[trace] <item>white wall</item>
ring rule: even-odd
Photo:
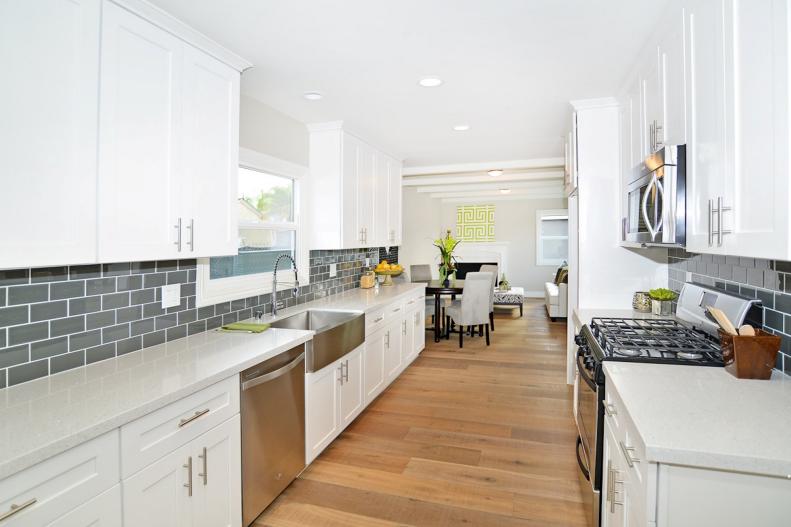
[[[555,266],[536,266],[536,211],[546,209],[566,209],[566,199],[518,200],[506,201],[472,200],[467,203],[442,203],[441,200],[429,198],[427,194],[420,194],[412,187],[405,187],[403,207],[404,225],[403,244],[399,250],[399,261],[407,267],[412,264],[431,263],[433,268],[437,262],[438,250],[432,246],[432,241],[449,229],[455,236],[456,226],[456,207],[460,205],[472,205],[495,204],[495,241],[508,243],[509,272],[507,278],[512,285],[524,287],[526,291],[543,292],[543,283],[554,278]]]
[[[240,146],[303,166],[308,166],[309,138],[306,125],[255,99],[242,95],[240,103]]]

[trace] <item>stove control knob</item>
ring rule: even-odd
[[[579,346],[586,344],[586,340],[584,336],[581,334],[577,334],[574,339],[576,344]]]

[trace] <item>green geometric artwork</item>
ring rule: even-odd
[[[495,241],[494,215],[495,205],[481,205],[477,206],[457,206],[457,223],[456,236],[459,240],[471,242],[482,242]]]

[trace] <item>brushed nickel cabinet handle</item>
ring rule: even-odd
[[[708,202],[708,245],[709,247],[713,246],[714,233],[713,226],[714,208],[713,203],[713,199],[709,199]]]
[[[619,441],[619,445],[626,460],[629,467],[633,467],[635,463],[639,463],[641,461],[637,458],[632,457],[632,452],[635,450],[634,447],[627,447],[623,441]]]
[[[611,417],[617,414],[616,406],[610,403],[603,402],[604,411],[607,416]]]
[[[189,456],[186,464],[182,467],[187,469],[188,482],[183,484],[183,488],[184,487],[188,489],[188,497],[192,497],[193,493],[192,474],[193,470],[192,469],[192,456]]]
[[[203,485],[206,486],[207,484],[208,473],[207,464],[207,447],[203,447],[202,452],[198,457],[202,460],[203,467],[203,471],[198,474],[198,476],[203,478]]]
[[[174,227],[177,231],[177,239],[174,243],[177,247],[178,252],[182,252],[182,218],[179,217]]]
[[[187,243],[188,244],[190,248],[190,252],[194,252],[194,219],[190,219],[189,225],[185,228],[189,229],[190,233],[189,240]]]
[[[182,427],[207,414],[211,410],[208,408],[201,410],[197,411],[191,416],[187,418],[180,419],[178,426]]]
[[[32,498],[18,505],[12,503],[7,511],[1,514],[0,515],[0,522],[7,519],[29,507],[37,503],[37,498]]]
[[[341,385],[341,387],[344,383],[343,366],[343,364],[341,363],[338,368],[339,373],[339,377],[338,380]]]
[[[374,324],[375,323],[381,322],[384,318],[384,316],[380,316],[380,317],[374,320]]]
[[[402,334],[405,335],[406,335],[407,331],[406,329],[407,325],[406,320],[403,320],[402,323]]]
[[[344,375],[345,382],[349,382],[349,363],[348,359],[347,359],[344,364],[345,364],[345,377]]]
[[[718,228],[718,241],[717,246],[721,248],[723,241],[723,234],[730,234],[733,232],[730,230],[725,230],[723,224],[723,212],[731,211],[733,208],[724,206],[723,197],[718,197],[717,206],[718,222],[717,220]]]

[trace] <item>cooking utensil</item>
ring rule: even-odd
[[[707,306],[707,310],[714,318],[717,323],[723,330],[725,332],[731,335],[739,335],[735,327],[728,318],[726,314],[721,310],[715,307],[711,306]]]
[[[742,325],[739,329],[738,332],[740,336],[755,336],[756,332],[753,326],[752,326],[748,324],[744,324],[746,325]]]

